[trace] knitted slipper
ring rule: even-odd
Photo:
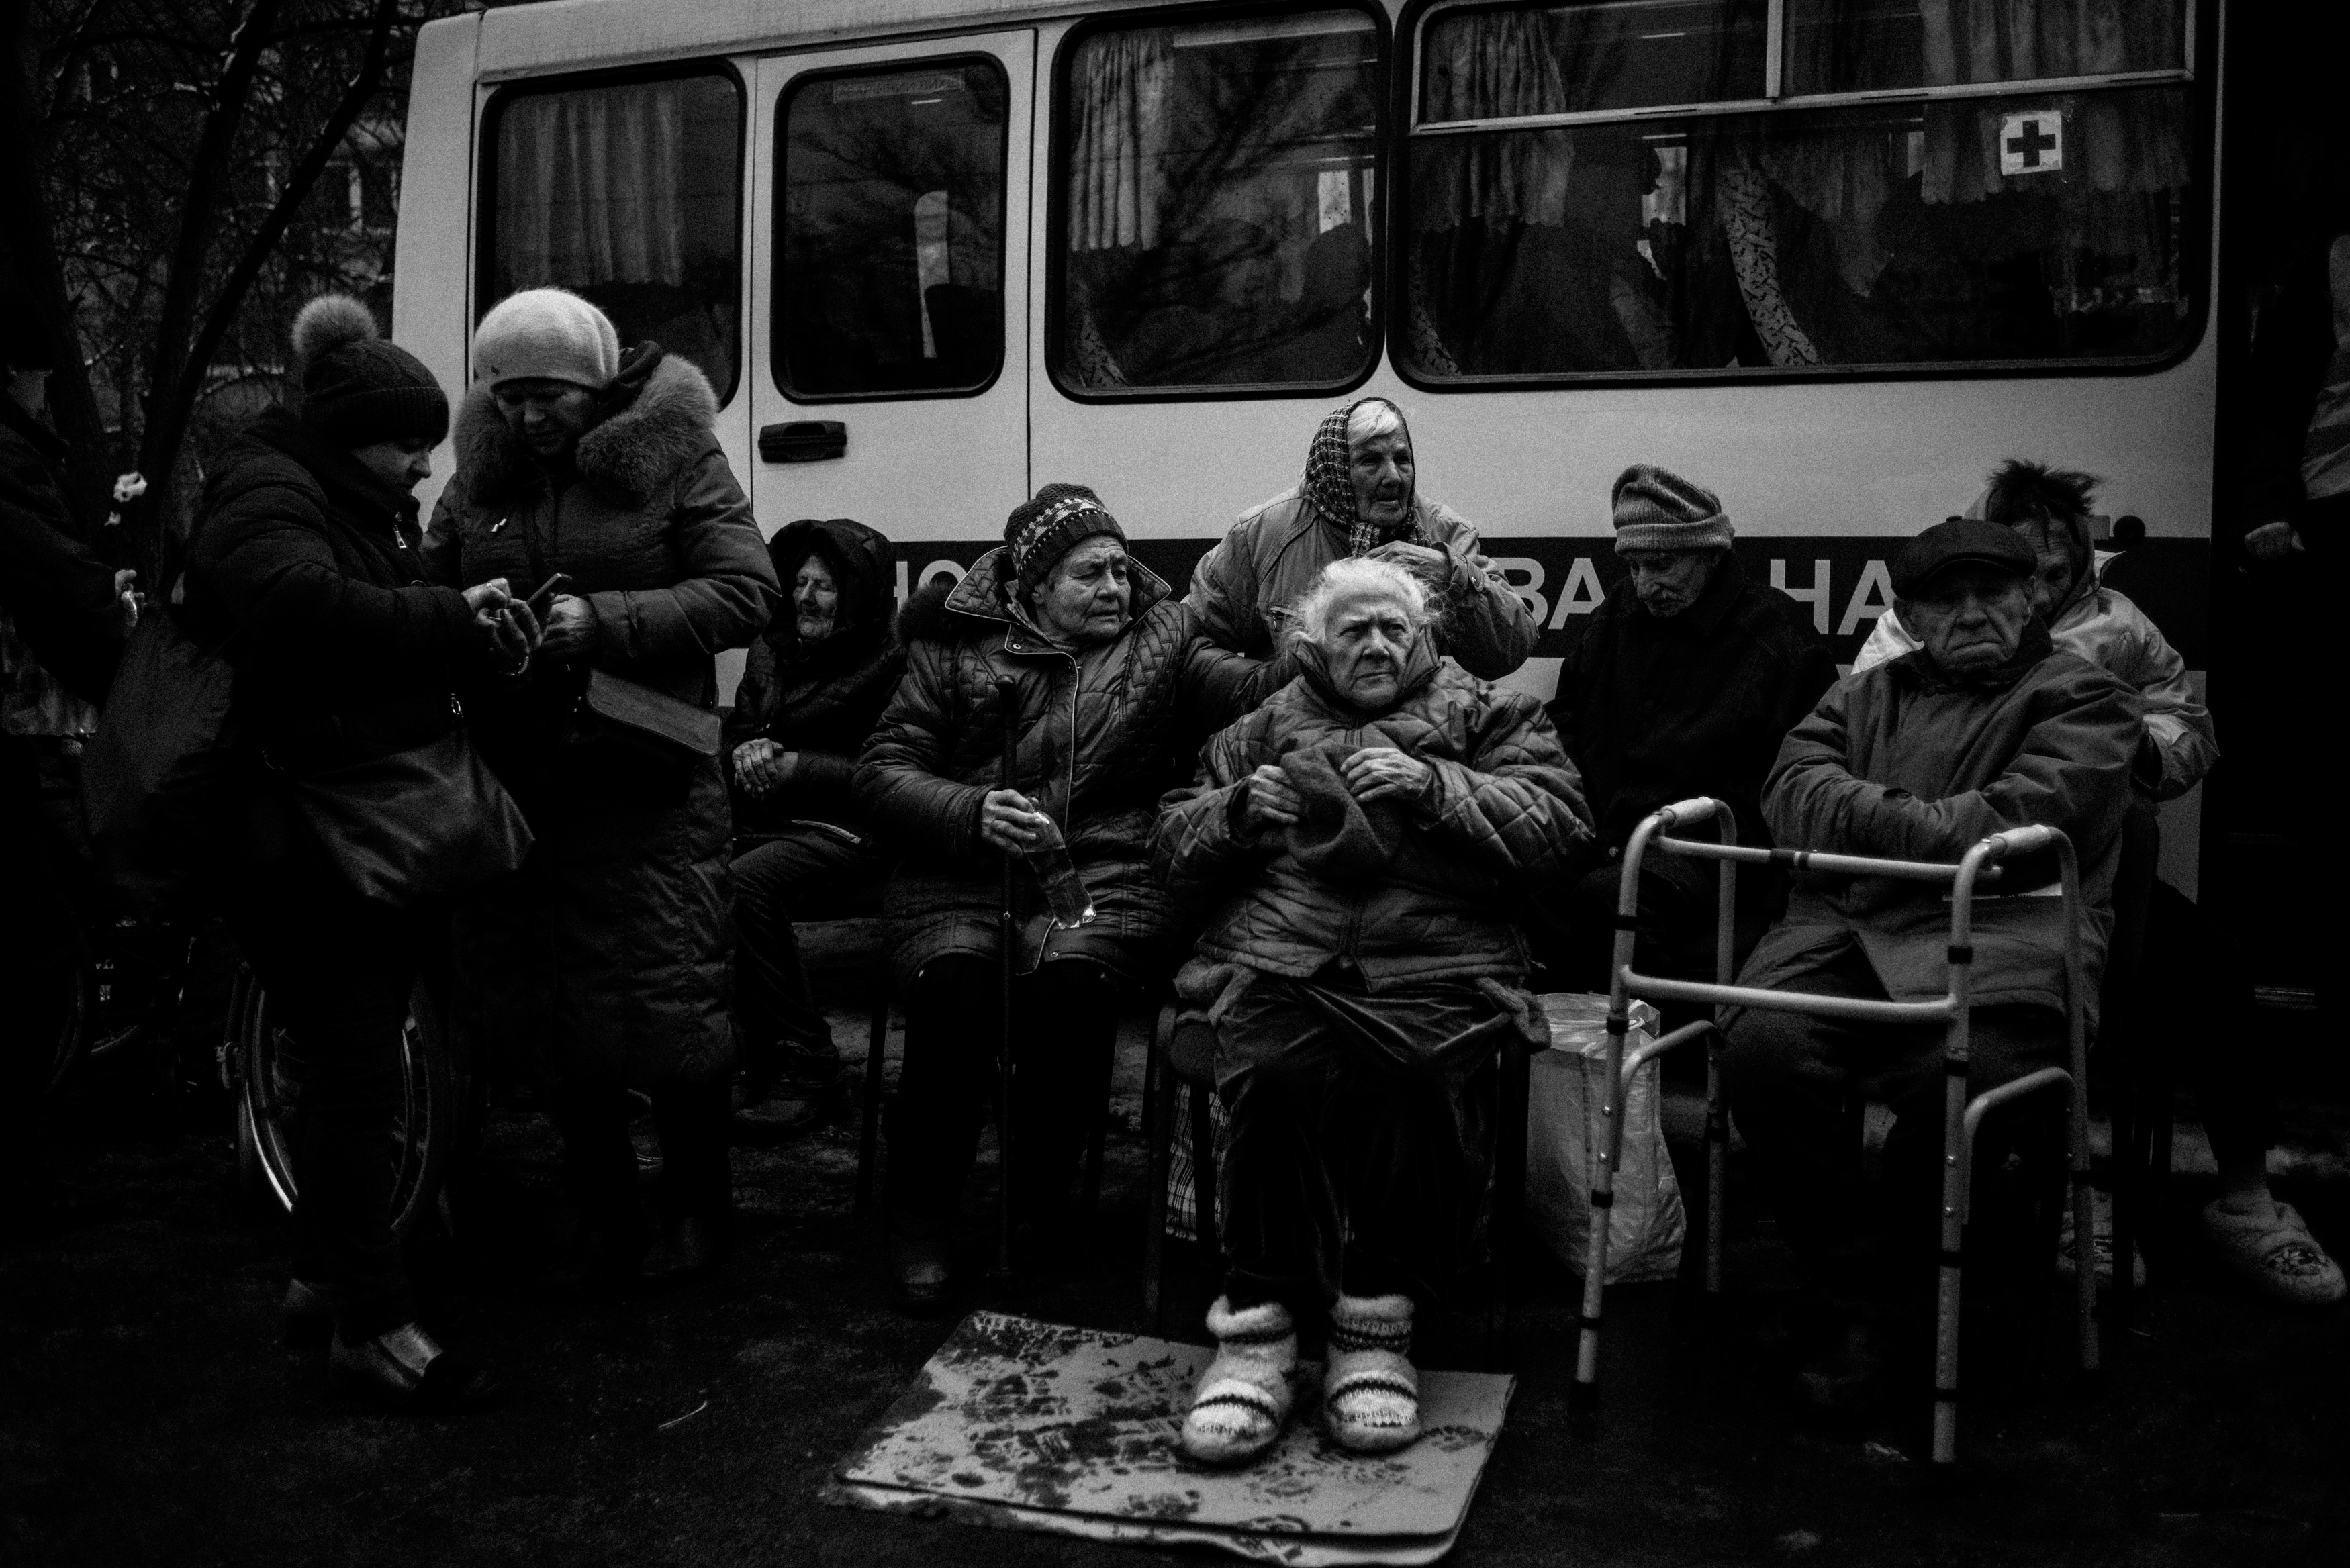
[[[2272,1213],[2241,1212],[2216,1200],[2202,1209],[2203,1231],[2229,1270],[2272,1299],[2292,1305],[2325,1306],[2343,1301],[2346,1293],[2344,1271],[2323,1250],[2292,1205],[2271,1199]]]
[[[1218,1342],[1218,1353],[1201,1376],[1180,1432],[1181,1451],[1195,1461],[1213,1465],[1234,1465],[1256,1459],[1277,1441],[1293,1405],[1290,1379],[1296,1368],[1296,1341],[1292,1316],[1279,1301],[1233,1311],[1222,1296],[1209,1309],[1206,1325]]]
[[[1341,1295],[1332,1307],[1324,1392],[1326,1419],[1334,1443],[1351,1453],[1383,1453],[1406,1447],[1420,1436],[1417,1373],[1405,1355],[1410,1346],[1413,1306],[1409,1296],[1388,1295],[1367,1298]]]

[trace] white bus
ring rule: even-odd
[[[1898,539],[1967,505],[1996,459],[2033,455],[2102,474],[2107,514],[2144,520],[2129,587],[2198,669],[2204,665],[2214,457],[2218,4],[2213,0],[1315,0],[1243,5],[992,0],[553,0],[433,22],[420,36],[409,114],[394,296],[396,335],[452,387],[466,383],[472,324],[512,289],[558,283],[704,369],[722,397],[721,436],[766,531],[799,516],[854,515],[897,541],[906,582],[957,572],[997,541],[1008,509],[1048,480],[1091,483],[1126,524],[1140,557],[1176,583],[1238,514],[1296,481],[1322,413],[1366,392],[1394,398],[1410,417],[1423,488],[1471,518],[1546,628],[1523,683],[1547,688],[1563,642],[1613,580],[1607,489],[1629,462],[1659,462],[1720,492],[1751,566],[1804,604],[1846,659],[1890,599],[1883,563]],[[2193,797],[2168,809],[2165,874],[2195,888]]]

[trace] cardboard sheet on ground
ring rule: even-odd
[[[1176,1448],[1181,1415],[1211,1348],[978,1312],[967,1318],[924,1367],[917,1381],[837,1464],[827,1501],[1099,1539],[1219,1547],[1246,1557],[1299,1566],[1434,1563],[1456,1540],[1514,1386],[1507,1376],[1422,1371],[1423,1438],[1401,1453],[1376,1458],[1349,1457],[1328,1444],[1315,1418],[1315,1381],[1301,1386],[1297,1414],[1275,1451],[1243,1471],[1214,1471],[1189,1464]]]

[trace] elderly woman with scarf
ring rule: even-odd
[[[2013,527],[2036,557],[2032,602],[2056,648],[2106,670],[2136,690],[2144,722],[2114,894],[2115,924],[2101,1005],[2109,1033],[2133,1042],[2140,1034],[2177,1031],[2156,1049],[2171,1049],[2199,1072],[2197,1096],[2219,1168],[2221,1194],[2203,1210],[2203,1231],[2224,1262],[2257,1292],[2289,1304],[2329,1306],[2350,1293],[2350,1283],[2292,1206],[2273,1199],[2265,1159],[2280,1131],[2271,1071],[2258,1056],[2247,984],[2227,955],[2230,944],[2184,893],[2155,878],[2159,843],[2155,807],[2198,784],[2219,759],[2214,723],[2188,680],[2186,662],[2137,604],[2105,583],[2090,525],[2096,481],[2085,473],[2012,459],[1996,469],[1966,515]],[[1919,644],[1894,611],[1881,617],[1854,664],[1855,675],[1901,656]],[[2142,1007],[2142,977],[2152,973],[2186,982],[2167,1012]],[[2243,1055],[2213,1054],[2199,1042],[2221,1038],[2248,1043]]]
[[[1121,526],[1087,487],[1048,483],[1010,514],[1003,546],[983,555],[951,590],[934,585],[916,593],[899,619],[909,667],[858,769],[857,804],[903,857],[885,894],[884,911],[900,923],[896,966],[907,1016],[905,1068],[889,1122],[886,1192],[893,1275],[901,1303],[920,1311],[941,1304],[949,1286],[952,1223],[993,1082],[1002,1002],[998,916],[1002,859],[1063,839],[1095,914],[1075,929],[1055,926],[1036,873],[1015,867],[1017,1044],[1012,1163],[1018,1203],[1045,1227],[1066,1196],[1087,1118],[1097,1114],[1121,986],[1155,979],[1178,927],[1150,874],[1147,846],[1159,796],[1176,782],[1177,735],[1211,731],[1254,702],[1267,671],[1203,640],[1196,615],[1128,553]],[[1016,781],[999,784],[1005,726],[1016,731]]]
[[[888,538],[852,519],[799,519],[778,531],[768,548],[790,606],[752,647],[723,737],[733,772],[736,834],[757,841],[734,858],[734,1016],[743,1061],[733,1123],[737,1138],[779,1138],[812,1127],[827,1115],[840,1085],[841,1060],[799,961],[792,922],[876,915],[890,862],[851,798],[856,761],[902,675],[906,660],[893,633],[894,560]]]
[[[462,1004],[481,1038],[537,1057],[565,1148],[565,1186],[580,1220],[550,1282],[602,1288],[708,1272],[723,1256],[731,1209],[726,1088],[735,1055],[730,1011],[730,810],[722,760],[655,737],[715,706],[717,652],[747,645],[765,628],[779,600],[772,561],[715,434],[716,397],[699,369],[648,342],[623,353],[615,326],[591,303],[557,288],[513,294],[483,317],[473,344],[476,383],[456,416],[457,471],[440,499],[422,555],[434,580],[453,584],[497,575],[548,596],[542,642],[526,672],[472,701],[484,750],[527,816],[537,843],[517,879],[460,918],[457,953]],[[630,1089],[647,1092],[662,1150],[660,1236],[650,1237],[638,1196]]]
[[[1532,653],[1539,632],[1529,608],[1481,553],[1477,531],[1465,518],[1418,492],[1415,454],[1402,410],[1384,398],[1365,398],[1326,417],[1312,438],[1302,483],[1244,514],[1196,567],[1187,601],[1216,644],[1255,659],[1274,659],[1283,651],[1284,613],[1332,561],[1361,556],[1393,562],[1419,577],[1440,608],[1434,628],[1441,648],[1471,676],[1496,680],[1517,670]]]
[[[1506,910],[1525,891],[1557,877],[1592,833],[1576,774],[1536,700],[1482,681],[1437,651],[1428,593],[1418,577],[1388,560],[1345,559],[1327,566],[1288,618],[1298,676],[1205,747],[1197,787],[1170,800],[1152,839],[1153,862],[1170,890],[1214,903],[1196,959],[1177,977],[1178,996],[1205,1012],[1215,1034],[1218,1091],[1232,1116],[1222,1171],[1228,1289],[1207,1317],[1220,1350],[1200,1382],[1180,1438],[1186,1453],[1206,1463],[1242,1463],[1273,1446],[1289,1412],[1297,1314],[1328,1316],[1324,1404],[1333,1439],[1358,1453],[1397,1449],[1419,1435],[1416,1374],[1408,1357],[1415,1302],[1441,1294],[1474,1241],[1493,1154],[1498,1047],[1513,1031],[1538,1049],[1548,1034],[1523,981],[1528,950]]]

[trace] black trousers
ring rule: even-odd
[[[1796,1254],[1808,1291],[1849,1311],[1908,1313],[1925,1304],[1939,1243],[1944,1083],[1942,1026],[1862,1023],[1748,1007],[1731,1023],[1722,1067],[1736,1122],[1750,1147],[1783,1238]],[[2053,1090],[2012,1104],[1988,1116],[1976,1143],[1970,1242],[2021,1273],[2053,1255],[2053,1230],[2064,1185],[2064,1100]],[[1972,1010],[1968,1091],[1973,1096],[2066,1058],[2063,1014],[2036,1005],[1993,1005]],[[1855,1091],[1874,1092],[1898,1117],[1885,1146],[1879,1182],[1865,1185],[1846,1103]],[[1856,948],[1783,990],[1883,1001],[1886,992]]]
[[[1235,1309],[1279,1299],[1301,1313],[1317,1313],[1340,1293],[1439,1298],[1472,1254],[1492,1166],[1502,1035],[1523,1025],[1474,982],[1440,982],[1369,992],[1357,977],[1327,973],[1309,981],[1253,973],[1216,1008],[1218,1090],[1231,1117],[1219,1181],[1228,1295]]]
[[[567,1196],[590,1223],[626,1251],[643,1241],[644,1220],[638,1196],[638,1168],[629,1129],[636,1104],[618,1080],[568,1075],[554,1086],[548,1107],[564,1143],[563,1184]],[[655,1084],[648,1091],[662,1159],[656,1202],[664,1219],[723,1220],[731,1213],[732,1190],[728,1130],[728,1085],[721,1081]]]
[[[761,1090],[779,1083],[816,1093],[834,1088],[842,1075],[842,1062],[823,1011],[816,1005],[799,957],[793,922],[878,915],[889,868],[887,857],[815,828],[800,828],[751,848],[733,861],[737,944],[734,958],[734,1015],[745,1078]]]
[[[951,1233],[982,1128],[994,1102],[1002,1001],[1002,971],[996,960],[952,954],[924,965],[907,997],[906,1062],[886,1128],[889,1153],[886,1191],[892,1237],[900,1241],[939,1245]],[[1101,1113],[1100,1097],[1117,1031],[1118,995],[1116,980],[1105,967],[1080,958],[1048,959],[1015,982],[1012,1152],[1015,1209],[1049,1221],[1065,1204],[1093,1119]]]
[[[266,988],[300,1086],[289,1129],[297,1199],[293,1216],[295,1276],[324,1290],[346,1341],[372,1336],[415,1319],[417,1303],[390,1225],[398,1114],[401,1104],[400,1041],[420,966],[445,947],[445,920],[437,914],[403,910],[361,899],[299,860],[276,860],[251,867],[233,895],[227,918],[243,954]]]

